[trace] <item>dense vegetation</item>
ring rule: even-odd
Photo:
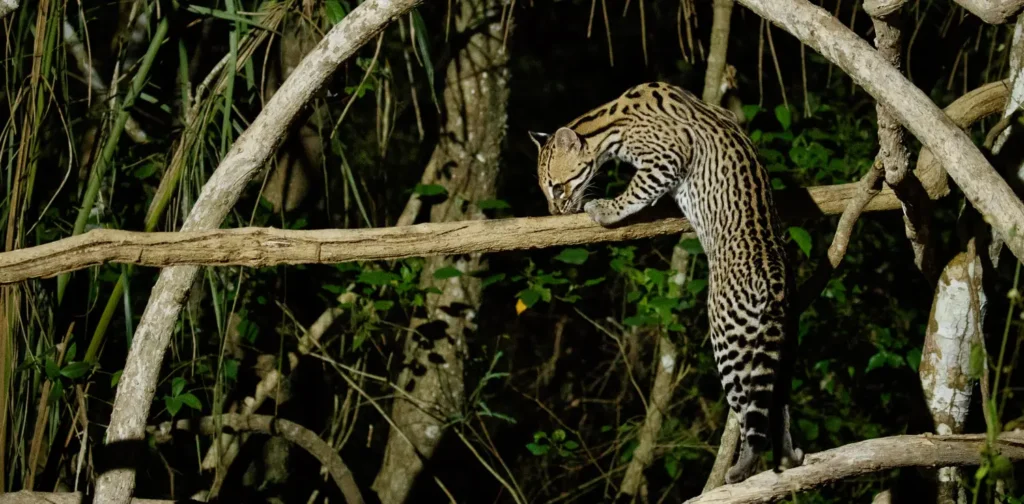
[[[658,239],[488,254],[480,270],[428,267],[424,259],[257,268],[205,267],[188,300],[164,364],[149,424],[235,410],[274,369],[285,375],[281,393],[255,411],[297,421],[337,448],[369,502],[388,438],[388,420],[408,337],[436,337],[412,320],[432,316],[425,306],[460,276],[478,277],[483,291],[465,335],[464,400],[414,489],[412,502],[447,502],[437,477],[458,502],[516,502],[511,487],[531,502],[611,501],[637,445],[663,335],[675,344],[680,372],[646,477],[649,502],[676,502],[700,493],[714,460],[727,413],[706,333],[706,262],[694,237],[665,236]],[[5,173],[2,226],[7,250],[45,243],[98,227],[149,231],[177,229],[212,171],[309,47],[357,5],[345,0],[218,2],[28,2],[2,21],[4,93],[0,95],[0,163]],[[422,175],[445,131],[445,75],[477,28],[458,25],[461,2],[426,2],[343,65],[302,116],[268,174],[249,185],[224,227],[265,226],[293,229],[393,227],[413,195],[425,202],[416,222],[430,221],[429,209],[446,201],[476,205],[489,219],[546,215],[546,202],[536,186],[536,151],[526,131],[550,131],[637,83],[661,79],[701,94],[713,11],[707,1],[521,1],[492,6],[485,23],[500,23],[508,56],[507,114],[495,114],[506,125],[493,197],[468,202],[441,183],[422,183]],[[90,489],[118,379],[159,270],[108,263],[65,276],[4,286],[7,381],[2,490]],[[933,431],[918,372],[934,288],[915,267],[900,211],[866,213],[857,224],[843,264],[799,321],[799,353],[792,382],[793,415],[804,451],[817,452],[868,438]],[[738,70],[735,93],[776,189],[855,182],[871,166],[878,148],[874,100],[838,69],[776,27],[767,34],[760,18],[738,5],[732,17],[728,62]],[[903,7],[906,24],[905,73],[941,107],[982,84],[1007,78],[1012,26],[988,26],[950,2],[918,2]],[[268,435],[252,434],[220,484],[221,499],[337,502],[342,498],[315,458],[293,446],[282,464]],[[1017,428],[1024,413],[1018,400],[1019,311],[1011,311],[1019,267],[1007,252],[998,272],[986,273],[988,363],[1001,372],[997,431]],[[182,498],[212,486],[214,470],[194,477],[214,438],[182,432],[158,443],[154,435],[139,468],[137,497]],[[787,215],[787,248],[801,282],[809,277],[830,244],[839,216]],[[794,502],[862,502],[894,486],[928,487],[916,469],[871,474],[789,498]],[[149,141],[138,143],[84,72],[64,34],[64,18],[85,44],[98,76],[126,75],[115,87]],[[963,247],[957,221],[966,200],[955,189],[934,207],[934,250],[940,267]],[[982,472],[964,471],[969,498],[992,499],[995,481],[1013,472],[1001,459],[990,458]],[[872,26],[859,1],[823,4],[868,41]],[[633,172],[628,165],[610,164],[595,193],[617,194]],[[965,432],[987,432],[977,384]],[[224,57],[232,77],[200,94],[199,85]],[[310,350],[303,338],[326,311],[334,318]],[[979,146],[997,118],[993,116],[969,129]],[[167,19],[165,43],[150,48],[161,19]],[[132,97],[131,78],[142,74],[142,92]],[[143,22],[129,23],[131,9],[149,13]],[[1008,477],[1010,496],[1024,497]],[[689,258],[681,272],[671,257]],[[981,349],[971,365],[980,376]]]

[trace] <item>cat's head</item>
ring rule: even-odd
[[[538,183],[548,202],[549,212],[553,215],[576,213],[582,211],[584,194],[595,173],[595,159],[585,139],[569,128],[561,127],[552,134],[529,132],[531,138],[538,148]]]

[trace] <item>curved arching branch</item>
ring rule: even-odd
[[[217,435],[219,426],[225,430],[237,432],[255,432],[281,437],[303,448],[326,468],[348,504],[362,504],[364,500],[350,470],[335,450],[313,432],[297,423],[267,415],[251,415],[225,414],[218,417],[209,416],[194,420],[184,419],[148,427],[147,431],[158,436],[167,436],[173,430],[185,430],[206,435]]]

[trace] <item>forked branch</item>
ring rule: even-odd
[[[940,160],[971,204],[989,220],[996,231],[1007,237],[1006,245],[1019,258],[1024,258],[1024,203],[1013,192],[967,135],[962,131],[921,91],[855,33],[838,21],[831,13],[805,0],[738,0],[761,16],[786,30],[841,68],[880,103],[889,107],[904,126],[910,131]]]

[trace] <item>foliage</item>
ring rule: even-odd
[[[486,270],[449,266],[429,270],[423,258],[335,264],[203,269],[175,329],[149,420],[153,423],[235,411],[259,394],[257,413],[292,418],[320,435],[346,459],[360,488],[368,495],[388,439],[390,405],[408,391],[395,386],[400,374],[422,372],[402,354],[408,341],[436,342],[445,337],[413,321],[470,315],[461,364],[466,382],[445,391],[460,408],[441,420],[465,443],[442,443],[430,471],[462,502],[513,502],[511,486],[531,502],[600,501],[613,497],[625,465],[633,461],[657,362],[657,340],[666,335],[678,350],[676,389],[657,438],[654,466],[644,474],[652,500],[679,501],[701,492],[727,414],[707,336],[708,259],[694,237],[656,239],[490,254]],[[5,45],[0,151],[7,187],[1,222],[10,248],[31,246],[71,235],[77,217],[89,228],[176,230],[233,141],[248,127],[304,52],[359,4],[351,1],[244,1],[147,4],[151,24],[132,38],[127,9],[117,4],[29,3],[0,23]],[[661,1],[601,5],[615,13],[587,16],[591,1],[513,2],[496,11],[511,59],[507,127],[497,197],[468,202],[458,186],[441,184],[449,165],[436,167],[438,181],[422,175],[441,133],[450,65],[463,64],[462,3],[426,3],[385,30],[378,53],[371,42],[339,70],[303,113],[264,177],[247,187],[224,227],[262,226],[301,230],[392,226],[413,196],[421,202],[420,222],[434,203],[451,199],[490,218],[537,216],[547,213],[533,173],[537,154],[525,131],[548,131],[643,80],[666,80],[700,93],[711,20],[710,3]],[[91,453],[101,444],[118,382],[158,270],[101,265],[69,275],[63,297],[55,279],[32,281],[3,292],[12,314],[3,320],[10,379],[0,384],[12,409],[5,419],[3,490],[18,490],[37,468],[36,489],[93,484]],[[915,271],[899,213],[868,214],[858,223],[842,266],[798,323],[798,356],[791,383],[793,420],[804,451],[813,452],[868,438],[917,431],[922,343],[931,304],[931,288]],[[728,61],[738,68],[740,112],[777,189],[854,182],[873,162],[877,146],[874,102],[835,68],[778,31],[763,55],[759,17],[734,14]],[[955,6],[908,5],[917,20],[907,74],[941,106],[976,85],[1003,77],[1009,27],[983,27]],[[967,430],[996,434],[1022,425],[1022,407],[1012,400],[1022,378],[1014,372],[1022,339],[1017,276],[1006,267],[993,280],[988,316],[1001,326],[971,352],[972,377],[991,371],[988,409],[994,422],[973,414]],[[165,444],[155,439],[139,473],[139,496],[191,495],[210,486],[214,475],[167,479],[165,474],[194,474],[216,436],[178,436]],[[286,483],[251,484],[264,438],[249,436],[243,462],[221,498],[340,501],[315,459],[290,458]],[[806,280],[829,247],[837,217],[806,216],[785,222],[786,248],[800,280]],[[902,477],[895,471],[866,476],[792,498],[792,502],[864,502]],[[114,106],[85,77],[72,51],[62,51],[64,19],[88,44],[98,76],[122,72]],[[979,468],[965,474],[970,495],[992,500],[999,481],[1012,482],[1014,466],[989,447]],[[960,250],[956,229],[962,198],[954,192],[934,209],[938,258]],[[621,192],[633,171],[627,164],[609,163],[587,195],[600,198]],[[483,298],[440,315],[429,308],[438,295],[479,284]],[[859,7],[832,0],[824,6],[867,37],[870,24]],[[111,132],[122,106],[148,137],[145,143]],[[161,16],[170,19],[166,42],[155,44],[149,74],[138,73]],[[29,462],[36,417],[42,418],[42,463]],[[416,495],[424,502],[446,501],[440,490],[424,483]],[[137,100],[124,100],[129,81],[143,80]],[[274,390],[257,389],[273,372],[284,378]],[[676,247],[690,259],[681,271],[670,260]],[[991,123],[970,130],[979,145]],[[49,382],[46,416],[36,409]],[[1020,489],[1011,486],[1007,502],[1021,502]],[[297,192],[294,206],[281,195]]]

